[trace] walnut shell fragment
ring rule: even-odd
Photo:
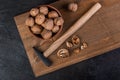
[[[80,43],[80,38],[78,36],[74,35],[72,38],[72,43],[75,45],[79,45]]]
[[[57,52],[57,56],[63,58],[69,57],[69,51],[66,49],[61,49]]]
[[[68,41],[67,40],[66,45],[69,49],[70,48],[74,46],[73,45],[72,42]]]
[[[81,50],[82,50],[88,47],[88,44],[85,42],[83,42],[81,46]]]

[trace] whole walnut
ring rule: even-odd
[[[54,24],[57,25],[63,25],[64,21],[62,17],[58,17],[54,19]]]
[[[48,30],[52,30],[52,29],[54,25],[53,20],[51,19],[46,19],[44,23],[42,24],[41,24],[44,28]]]
[[[78,8],[78,7],[77,3],[71,3],[68,5],[68,9],[73,12],[76,12]]]
[[[25,22],[26,25],[31,27],[32,26],[34,25],[34,19],[32,17],[28,17]]]
[[[59,26],[55,25],[52,30],[53,33],[57,33],[59,30],[60,29]]]
[[[45,21],[45,16],[42,14],[38,14],[35,18],[35,22],[40,25],[41,24]]]
[[[39,8],[40,12],[41,13],[45,15],[47,15],[49,10],[48,11],[48,7],[44,6],[42,6]]]
[[[51,11],[48,13],[48,17],[51,18],[55,18],[59,16],[57,12],[55,11]]]
[[[42,26],[36,25],[35,25],[31,27],[31,31],[35,34],[40,34],[42,30]]]
[[[34,17],[35,16],[39,13],[39,9],[37,8],[32,8],[30,11],[30,15]]]
[[[41,35],[43,38],[43,39],[47,40],[45,39],[50,39],[52,36],[52,32],[48,30],[44,29],[41,33]]]

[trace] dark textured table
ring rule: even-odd
[[[13,17],[19,14],[23,13],[36,6],[42,4],[47,4],[55,1],[57,0],[8,0],[0,0],[0,80],[120,80],[120,49],[117,49],[100,56],[95,57],[93,58],[79,63],[65,68],[54,72],[43,76],[41,77],[35,78],[33,73],[24,48],[15,24]]]

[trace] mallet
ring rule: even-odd
[[[101,7],[101,4],[100,3],[96,3],[93,7],[86,12],[81,18],[77,20],[78,21],[74,23],[63,35],[54,42],[52,43],[54,44],[50,45],[50,46],[44,53],[43,51],[43,55],[41,51],[40,53],[36,48],[34,48],[35,52],[36,50],[38,55],[44,63],[48,66],[50,66],[52,64],[50,60],[47,59],[47,57],[51,55],[61,44],[63,44],[66,39],[67,39],[79,29],[94,15]]]

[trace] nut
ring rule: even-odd
[[[32,17],[28,17],[25,22],[26,25],[29,26],[33,26],[34,24],[34,19]]]
[[[73,53],[78,53],[76,54],[80,53],[81,49],[79,48],[75,48],[73,51]]]
[[[45,39],[50,39],[52,36],[52,32],[48,30],[44,29],[41,33],[41,36]]]
[[[61,49],[57,52],[57,56],[63,58],[69,57],[69,51],[66,49]]]
[[[48,13],[48,17],[51,18],[55,18],[59,16],[57,12],[56,11],[52,11]]]
[[[42,6],[39,8],[40,12],[41,13],[45,15],[49,14],[48,13],[48,7],[44,6]]]
[[[78,36],[74,35],[72,38],[72,43],[75,45],[79,45],[80,43],[80,38]]]
[[[38,14],[35,18],[35,22],[40,25],[41,24],[45,21],[45,16],[42,14]]]
[[[73,12],[76,12],[78,8],[78,7],[77,3],[71,3],[68,5],[68,9]]]
[[[63,25],[64,21],[62,17],[58,17],[54,19],[54,24],[57,25]]]
[[[31,27],[31,31],[35,34],[40,34],[42,30],[42,27],[38,25],[35,25]]]
[[[60,27],[56,25],[56,26],[53,27],[52,31],[53,33],[57,33],[59,31]]]
[[[66,44],[67,47],[69,48],[73,47],[73,44],[71,42],[67,41]]]
[[[53,24],[54,26],[53,21],[52,19],[46,19],[44,23],[42,24],[41,24],[44,28],[48,30],[52,30],[53,28]]]
[[[30,11],[30,15],[34,17],[35,16],[39,13],[39,9],[35,8],[32,8]]]
[[[84,49],[88,47],[88,44],[85,42],[83,42],[81,46],[81,50]]]

